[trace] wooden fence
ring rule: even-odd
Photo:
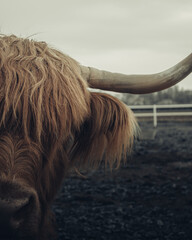
[[[158,119],[158,118],[162,117],[166,117],[166,119],[170,118],[171,117],[180,117],[180,119],[184,118],[185,117],[191,117],[192,120],[192,104],[176,104],[174,105],[137,105],[129,106],[133,111],[138,119],[142,119],[151,118],[153,119],[153,123],[154,127],[157,127]]]

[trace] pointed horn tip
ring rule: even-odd
[[[144,75],[127,75],[119,73],[113,73],[105,71],[100,70],[90,67],[81,66],[82,77],[89,83],[89,87],[118,92],[124,92],[136,94],[148,93],[160,91],[164,89],[168,88],[174,85],[183,79],[192,72],[192,53],[189,55],[174,66],[162,72],[154,74]]]

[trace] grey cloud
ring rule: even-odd
[[[135,62],[140,62],[136,59],[143,53],[147,54],[150,63],[151,56],[157,55],[164,56],[170,56],[177,59],[190,53],[191,49],[192,31],[191,32],[192,20],[192,4],[191,0],[169,0],[165,1],[159,0],[96,0],[35,0],[31,1],[27,0],[19,0],[15,1],[9,0],[1,0],[0,17],[0,30],[4,33],[14,33],[25,37],[37,33],[34,38],[38,40],[43,40],[48,42],[53,46],[60,49],[65,52],[82,61],[94,62],[96,65],[108,61],[113,69],[118,62],[112,62],[109,58],[115,53],[114,59],[117,56],[126,59],[125,54],[129,53]],[[134,60],[133,54],[136,56]]]

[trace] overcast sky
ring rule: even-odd
[[[192,52],[192,0],[88,0],[0,0],[0,32],[6,34],[15,34],[19,36],[26,37],[35,34],[33,38],[37,40],[43,40],[47,42],[52,46],[64,52],[77,60],[82,64],[115,72],[119,72],[131,74],[142,73],[155,73],[166,69],[174,65]],[[192,89],[192,74],[181,82],[179,86]]]

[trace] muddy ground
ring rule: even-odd
[[[185,124],[183,123],[171,124],[164,123],[158,126],[155,138],[150,139],[154,132],[150,132],[147,137],[149,139],[139,140],[136,144],[132,157],[129,157],[127,164],[123,166],[117,171],[109,172],[105,172],[101,169],[88,174],[86,179],[81,178],[77,175],[73,175],[65,181],[53,207],[56,214],[57,221],[59,240],[117,240],[121,239],[126,240],[192,240],[192,123]],[[151,128],[151,125],[140,125],[145,132]]]

